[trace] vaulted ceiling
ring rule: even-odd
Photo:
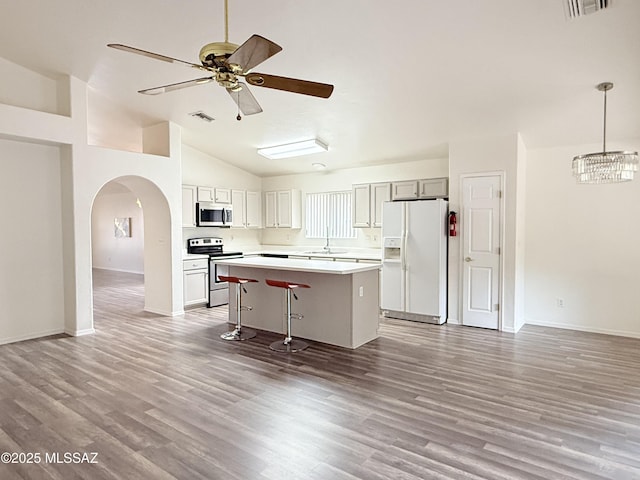
[[[331,169],[447,156],[448,142],[462,138],[520,132],[528,148],[601,142],[602,136],[602,95],[593,88],[602,81],[614,81],[615,89],[609,93],[608,142],[640,136],[640,1],[616,0],[608,10],[567,21],[562,0],[407,0],[399,2],[376,0],[327,0],[321,1],[273,0],[229,0],[229,41],[240,44],[255,32],[279,44],[284,50],[257,67],[255,71],[335,84],[334,94],[328,100],[254,87],[249,87],[265,112],[236,121],[237,108],[225,90],[213,83],[155,96],[138,95],[137,90],[197,78],[202,72],[106,48],[106,43],[122,43],[198,64],[199,47],[224,39],[224,0],[115,0],[89,3],[85,0],[19,1],[2,0],[0,23],[0,57],[47,75],[68,74],[83,80],[111,102],[121,106],[134,123],[144,126],[168,119],[183,127],[183,142],[258,175],[310,171],[312,162],[323,162]],[[256,148],[317,137],[330,146],[330,152],[295,159],[270,161],[256,155]],[[206,124],[187,115],[200,109],[216,119]]]

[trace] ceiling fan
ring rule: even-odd
[[[207,72],[207,76],[182,82],[142,90],[138,93],[154,95],[215,81],[221,86],[225,88],[245,116],[259,113],[263,110],[244,82],[240,81],[241,76],[251,85],[318,97],[327,99],[333,93],[333,85],[285,77],[251,72],[252,69],[267,59],[281,51],[282,47],[256,33],[239,46],[228,41],[228,0],[224,0],[225,24],[225,41],[207,44],[201,48],[199,56],[201,65],[181,60],[121,44],[108,44],[109,47],[166,62],[180,64]],[[236,119],[241,120],[240,112]]]

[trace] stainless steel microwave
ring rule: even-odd
[[[205,202],[198,202],[196,205],[196,212],[197,226],[205,226],[230,227],[232,223],[232,209],[231,205],[221,205]]]

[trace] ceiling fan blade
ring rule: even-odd
[[[333,85],[290,78],[286,77],[270,75],[258,73],[250,73],[245,76],[248,83],[252,85],[297,93],[324,98],[329,98],[333,91],[334,87]]]
[[[203,70],[210,71],[202,65],[192,63],[170,57],[162,55],[147,51],[121,44],[108,44],[107,46],[115,49],[136,54],[158,60],[170,63],[176,63]]]
[[[212,76],[210,77],[205,77],[197,79],[156,87],[137,91],[139,93],[149,95],[156,95],[197,85],[207,83],[208,83],[216,78]]]
[[[241,89],[237,91],[233,91],[232,89],[227,89],[231,97],[235,101],[243,115],[247,116],[259,113],[263,111],[255,98],[248,88],[246,84],[242,82],[237,82]]]
[[[282,47],[267,39],[259,35],[254,34],[239,47],[234,52],[228,59],[226,63],[231,63],[239,65],[245,73],[264,61],[282,50]]]

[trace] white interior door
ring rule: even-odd
[[[462,325],[499,329],[499,300],[500,296],[501,214],[500,190],[502,182],[499,175],[462,178],[463,224],[462,236],[463,252]]]

